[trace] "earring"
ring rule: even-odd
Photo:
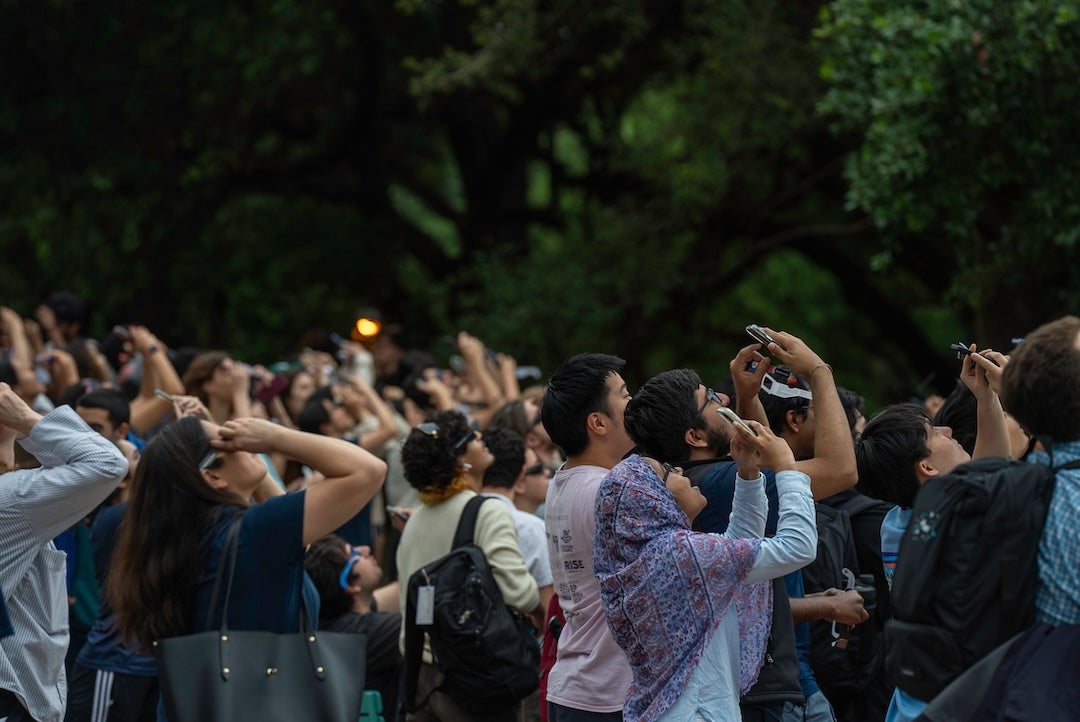
[[[467,462],[462,462],[461,467],[463,471],[468,471],[472,469],[473,468],[471,463]]]

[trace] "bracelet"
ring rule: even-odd
[[[147,355],[153,355],[159,351],[159,347],[157,344],[153,344],[148,347],[147,351]]]

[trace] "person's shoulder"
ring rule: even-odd
[[[119,525],[123,518],[129,502],[123,502],[102,509],[95,515],[92,527],[92,533],[100,533],[108,531]]]

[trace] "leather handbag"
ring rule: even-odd
[[[310,619],[301,596],[299,635],[252,631],[235,631],[228,629],[227,616],[237,555],[241,514],[230,528],[211,599],[209,619],[215,610],[223,575],[227,580],[221,628],[154,642],[154,651],[164,706],[169,722],[261,722],[311,720],[326,722],[357,722],[361,710],[366,672],[365,635],[311,631]]]

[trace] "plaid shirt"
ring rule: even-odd
[[[1070,469],[1056,473],[1056,483],[1039,547],[1038,560],[1038,581],[1036,601],[1036,615],[1038,620],[1054,625],[1080,624],[1080,536],[1077,532],[1080,528],[1080,469]],[[1051,456],[1044,452],[1034,452],[1027,458],[1030,463],[1059,466],[1080,458],[1080,440],[1054,445]]]

